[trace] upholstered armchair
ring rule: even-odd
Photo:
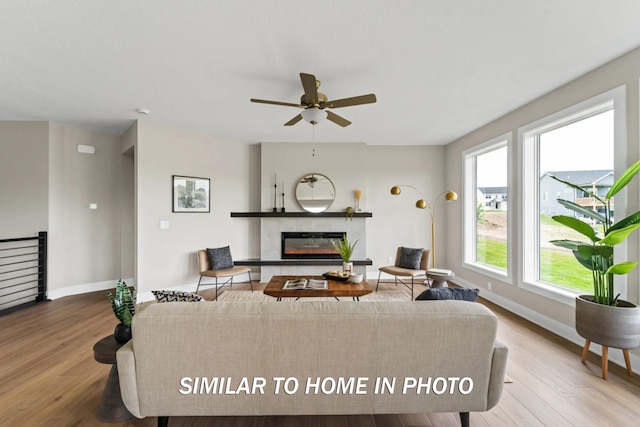
[[[428,268],[430,257],[430,249],[398,247],[394,265],[381,267],[379,269],[379,273],[378,280],[376,284],[376,292],[377,292],[382,272],[393,275],[396,286],[399,282],[411,289],[411,298],[413,301],[414,287],[414,278],[420,276],[425,276]],[[403,281],[400,277],[411,278],[410,284]]]
[[[250,268],[245,266],[235,266],[230,256],[229,247],[215,249],[199,250],[197,254],[200,277],[196,291],[197,294],[203,277],[210,277],[215,278],[216,296],[216,301],[218,296],[218,288],[222,287],[228,283],[231,287],[235,276],[247,273],[252,292],[253,290]],[[219,284],[218,278],[228,278],[221,284]]]

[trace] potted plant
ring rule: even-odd
[[[346,234],[344,234],[342,239],[337,242],[331,239],[331,243],[342,259],[343,261],[343,271],[351,272],[353,269],[353,264],[351,261],[351,257],[353,253],[354,248],[358,242],[358,239],[352,244],[349,243]]]
[[[576,297],[576,331],[587,340],[583,354],[584,362],[591,340],[606,347],[629,349],[640,346],[640,308],[631,302],[620,300],[614,289],[614,275],[627,274],[637,265],[639,261],[627,261],[614,265],[614,246],[625,241],[630,234],[640,227],[640,211],[634,213],[621,220],[613,222],[611,199],[628,184],[640,170],[640,161],[637,161],[622,174],[612,185],[604,197],[599,196],[577,185],[552,176],[556,180],[584,193],[599,202],[605,210],[601,213],[568,200],[557,199],[561,205],[582,217],[586,217],[602,227],[602,237],[597,233],[592,226],[573,216],[562,215],[552,216],[553,220],[576,231],[587,238],[587,242],[566,239],[550,241],[556,246],[570,249],[579,263],[591,271],[594,295],[580,295]],[[603,350],[603,360],[606,354]]]
[[[111,303],[113,312],[120,322],[116,327],[114,331],[114,337],[117,342],[121,343],[125,343],[131,339],[131,324],[135,311],[136,290],[134,285],[134,292],[132,294],[128,286],[123,280],[118,280],[114,293],[109,292],[108,290],[107,295]]]

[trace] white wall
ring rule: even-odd
[[[378,278],[378,267],[388,265],[389,257],[394,258],[398,246],[431,248],[430,216],[427,210],[416,209],[415,203],[421,196],[431,203],[444,189],[444,146],[368,146],[362,143],[262,143],[262,180],[261,211],[272,211],[274,176],[277,176],[278,191],[277,208],[281,207],[281,189],[284,181],[286,211],[303,211],[295,200],[295,184],[300,177],[313,172],[322,173],[330,178],[336,188],[336,199],[327,211],[342,212],[349,206],[355,206],[355,189],[362,189],[361,208],[373,214],[372,218],[344,221],[345,230],[358,230],[363,222],[366,226],[366,234],[357,248],[356,259],[363,255],[372,259],[373,265],[367,268],[368,279]],[[445,266],[444,251],[447,241],[444,231],[447,218],[447,206],[439,204],[436,211],[437,229],[443,231],[436,235],[441,255],[441,267]],[[420,190],[404,189],[401,196],[392,196],[389,189],[395,184],[409,184]],[[306,225],[308,221],[284,220],[293,222],[297,228]],[[339,224],[326,224],[327,231],[333,231]]]
[[[136,120],[131,126],[121,137],[121,152],[124,157],[122,161],[121,202],[121,263],[122,277],[132,278],[136,278],[136,252],[137,244],[136,215],[137,197],[135,148],[137,140],[137,135],[138,123]]]
[[[120,142],[118,137],[78,129],[50,123],[49,189],[50,208],[49,215],[49,291],[52,298],[98,288],[111,287],[122,276],[121,261],[121,214],[123,203],[121,196],[121,188],[128,179],[131,183],[132,173],[128,176],[122,173],[123,157],[120,153]],[[96,151],[94,155],[78,153],[75,147],[79,144],[95,146]],[[97,203],[97,209],[90,209],[90,203]]]
[[[230,217],[230,211],[248,211],[250,206],[251,185],[256,182],[255,174],[259,174],[259,170],[254,170],[256,151],[249,145],[232,141],[226,141],[141,120],[137,126],[137,138],[135,150],[137,209],[136,217],[137,243],[136,275],[139,291],[144,293],[156,289],[182,288],[194,291],[199,277],[196,256],[197,249],[230,245],[234,258],[247,258],[252,255],[256,256],[249,242],[258,240],[248,234],[256,229],[247,222]],[[184,175],[211,179],[211,213],[172,213],[172,175]],[[170,222],[170,228],[162,231],[158,226],[162,219]]]
[[[134,267],[135,261],[135,217],[134,208],[135,204],[134,183],[134,160],[133,149],[126,154],[120,156],[121,168],[119,178],[120,232],[120,276],[123,278],[131,278],[135,277]]]
[[[304,212],[295,199],[295,190],[298,180],[304,176],[313,173],[323,174],[329,178],[334,185],[336,198],[327,211],[344,211],[348,206],[355,207],[355,189],[363,189],[363,195],[367,195],[367,175],[364,169],[367,161],[366,156],[366,145],[362,143],[262,143],[262,155],[261,171],[262,181],[261,210],[270,212],[273,206],[274,178],[277,174],[278,193],[277,206],[279,210],[283,204],[281,195],[284,182],[285,206],[287,211]]]
[[[9,238],[37,236],[38,231],[48,231],[48,176],[49,172],[48,159],[48,122],[0,122],[0,239]]]
[[[429,202],[444,190],[444,147],[380,147],[357,143],[335,144],[315,143],[316,157],[312,157],[313,143],[265,143],[258,145],[237,143],[172,128],[150,122],[139,122],[137,126],[136,160],[137,226],[137,281],[141,292],[164,288],[194,289],[199,277],[195,253],[200,248],[230,245],[234,259],[260,258],[260,219],[230,218],[230,212],[257,211],[271,211],[273,203],[273,175],[277,175],[279,189],[285,184],[285,206],[287,211],[302,211],[294,197],[295,182],[303,175],[311,172],[326,173],[336,186],[336,199],[329,211],[342,211],[355,203],[354,189],[362,189],[362,209],[373,213],[373,218],[366,219],[367,227],[365,250],[374,265],[367,270],[371,277],[377,277],[377,268],[387,264],[388,257],[395,256],[396,246],[430,247],[431,239],[428,212],[413,207],[420,195],[409,193],[399,197],[390,195],[389,190],[394,184],[405,183],[418,187]],[[212,212],[200,214],[171,213],[171,178],[173,174],[212,178]],[[438,227],[444,229],[447,218],[445,207],[440,205]],[[447,240],[442,232],[438,237],[443,256]],[[170,230],[159,230],[160,220],[170,220]],[[278,208],[282,204],[278,196]]]
[[[133,168],[122,163],[119,138],[48,122],[0,122],[0,200],[0,238],[36,235],[38,231],[48,231],[48,296],[53,299],[66,295],[111,287],[119,277],[132,277],[132,262],[123,268],[123,257],[132,258],[134,245],[130,242],[122,251],[121,226],[122,220],[132,222],[133,210]],[[76,144],[92,145],[96,147],[96,155],[85,155],[76,152]],[[98,203],[98,210],[88,209],[91,202]],[[128,195],[124,192],[125,188],[132,188]]]
[[[508,132],[512,132],[515,143],[510,157],[515,166],[522,151],[517,139],[517,128],[619,86],[626,85],[627,114],[627,159],[625,165],[616,165],[618,175],[639,157],[639,108],[640,48],[627,54],[518,109],[448,145],[446,151],[446,177],[448,185],[462,189],[462,151]],[[447,230],[448,240],[447,261],[456,272],[457,277],[468,284],[486,289],[488,280],[492,282],[493,294],[482,290],[481,294],[546,327],[552,331],[582,344],[574,330],[574,310],[572,306],[521,288],[522,273],[518,268],[518,262],[514,263],[513,276],[516,280],[512,284],[463,268],[462,206],[460,202],[450,213],[451,217]],[[514,230],[521,230],[524,225],[518,221],[521,216],[519,204],[522,192],[515,181],[511,183],[516,197],[508,203],[515,222]],[[636,177],[626,192],[629,213],[639,210],[639,181]],[[638,303],[640,297],[638,268],[628,276],[628,300]],[[630,237],[628,247],[628,260],[640,259],[638,232]],[[510,249],[509,256],[518,259],[518,234],[513,239],[514,245]],[[612,358],[621,358],[613,352]]]
[[[371,272],[371,277],[378,277],[378,267],[388,265],[389,257],[395,259],[397,246],[431,248],[431,231],[429,211],[415,208],[415,202],[422,196],[428,202],[433,202],[438,195],[447,189],[444,184],[444,160],[445,148],[441,146],[367,146],[367,160],[364,172],[367,176],[367,192],[364,197],[366,209],[371,209],[374,215],[368,222],[367,253],[374,262]],[[437,267],[444,268],[450,264],[444,255],[448,242],[446,235],[449,205],[438,204],[436,212],[436,247],[440,255]],[[418,191],[402,187],[402,192],[398,197],[390,194],[391,187],[399,184],[415,186]],[[459,187],[453,186],[452,190],[459,192]]]

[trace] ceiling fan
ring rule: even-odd
[[[312,174],[302,178],[299,182],[302,183],[306,183],[309,187],[314,188],[316,183],[319,179],[315,176]]]
[[[321,119],[325,118],[343,127],[350,125],[350,121],[326,109],[332,109],[371,103],[376,103],[376,98],[375,94],[371,94],[329,101],[325,94],[318,92],[320,82],[313,74],[300,73],[300,77],[304,91],[299,104],[258,99],[251,98],[251,102],[303,108],[302,112],[283,125],[286,126],[291,126],[303,119],[315,126]]]

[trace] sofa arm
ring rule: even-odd
[[[136,379],[135,358],[132,341],[130,340],[116,352],[118,374],[119,374],[120,389],[123,402],[132,415],[138,418],[143,418],[140,411],[139,399]]]
[[[506,371],[508,352],[508,348],[504,343],[497,339],[496,340],[492,359],[491,372],[489,383],[489,387],[487,395],[487,411],[497,404],[501,396],[503,390]]]

